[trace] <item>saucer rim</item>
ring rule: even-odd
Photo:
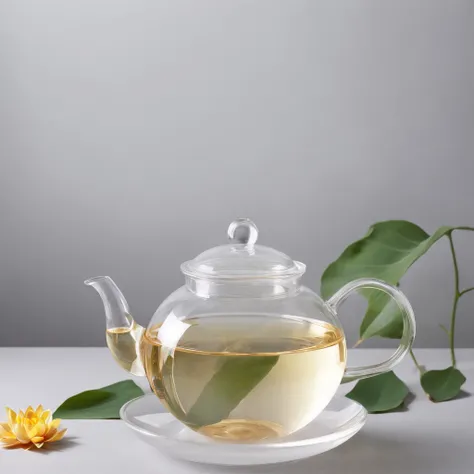
[[[277,449],[308,446],[326,443],[339,440],[352,435],[361,429],[367,420],[368,412],[361,404],[351,399],[341,396],[335,395],[331,401],[335,399],[343,399],[349,403],[358,406],[359,412],[344,425],[343,428],[322,436],[314,437],[297,441],[282,441],[274,443],[267,443],[263,442],[255,443],[234,443],[226,442],[222,443],[229,447],[248,449]],[[155,393],[148,393],[135,398],[125,403],[121,408],[119,413],[122,421],[133,430],[141,434],[151,438],[156,438],[164,440],[170,440],[169,437],[149,431],[136,425],[127,417],[126,412],[129,406],[142,399],[147,398],[157,400]],[[188,440],[173,440],[177,443],[185,445],[202,447],[202,443]],[[182,424],[183,427],[190,428],[176,419],[177,422]],[[214,440],[216,445],[221,443]],[[309,423],[313,423],[316,419]]]

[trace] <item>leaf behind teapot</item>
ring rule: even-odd
[[[408,221],[398,220],[392,220],[377,223],[371,226],[364,237],[348,246],[340,256],[326,268],[321,279],[321,295],[326,299],[333,295],[337,290],[350,281],[363,277],[378,278],[393,285],[397,285],[406,272],[414,262],[430,249],[440,238],[451,232],[455,227],[442,226],[430,236],[425,231],[415,224]],[[402,318],[398,306],[385,294],[376,290],[362,290],[361,293],[368,302],[367,310],[360,329],[360,336],[361,340],[376,336],[400,339],[402,332]]]

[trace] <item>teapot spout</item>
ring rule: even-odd
[[[141,376],[145,375],[141,353],[141,343],[144,332],[144,328],[136,323],[130,313],[128,304],[124,296],[113,280],[107,276],[100,276],[88,279],[84,283],[89,286],[92,286],[99,294],[104,305],[106,321],[106,338],[107,344],[113,356],[120,366],[132,374]]]

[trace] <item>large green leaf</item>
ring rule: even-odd
[[[371,413],[377,413],[389,411],[398,408],[404,401],[409,392],[408,387],[392,371],[367,379],[360,380],[352,390],[345,396],[360,403]]]
[[[266,376],[278,361],[279,356],[264,356],[250,357],[228,356],[214,375],[206,385],[194,404],[186,415],[186,422],[199,426],[214,424],[228,417],[231,412]]]
[[[120,408],[128,401],[139,396],[143,395],[143,391],[131,380],[126,380],[99,389],[82,392],[69,398],[61,404],[54,413],[54,417],[66,419],[118,419]]]
[[[391,220],[377,223],[370,227],[367,234],[361,239],[349,245],[339,257],[326,268],[321,280],[321,294],[325,299],[330,297],[340,288],[347,283],[358,278],[377,278],[396,286],[413,263],[425,253],[442,237],[453,230],[453,227],[442,226],[431,236],[414,223],[400,220]],[[384,293],[377,290],[366,289],[359,292],[368,300],[368,307],[360,329],[360,338],[365,339],[375,336],[394,338],[401,338],[403,325],[400,310],[390,297]]]
[[[456,397],[460,393],[462,385],[466,382],[466,377],[457,369],[453,367],[442,370],[433,370],[425,372],[421,377],[421,384],[425,392],[433,402],[439,402],[449,400]]]

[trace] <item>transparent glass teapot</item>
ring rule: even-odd
[[[258,230],[250,219],[236,219],[228,228],[229,244],[213,248],[182,264],[181,269],[185,276],[185,285],[174,292],[158,307],[146,330],[134,322],[124,297],[110,277],[96,277],[85,281],[98,291],[104,302],[107,325],[107,343],[114,357],[122,367],[136,375],[146,375],[153,391],[172,414],[189,427],[212,438],[235,441],[254,441],[287,435],[307,425],[327,406],[341,382],[373,376],[390,370],[402,359],[411,346],[415,335],[415,323],[412,309],[406,298],[397,288],[378,280],[360,279],[345,285],[327,301],[323,301],[315,292],[299,284],[306,266],[273,249],[257,244]],[[378,289],[390,295],[402,309],[404,325],[400,346],[386,362],[364,367],[348,367],[344,332],[337,316],[337,308],[351,292],[363,288]]]

